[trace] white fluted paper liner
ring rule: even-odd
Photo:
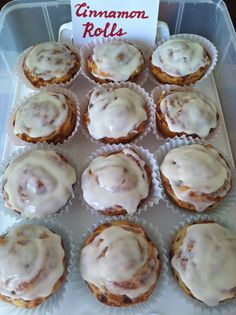
[[[147,211],[151,207],[158,204],[162,196],[162,190],[160,184],[160,177],[159,172],[154,155],[147,150],[140,146],[128,144],[124,145],[120,144],[115,144],[111,145],[106,145],[96,150],[88,159],[85,164],[81,173],[85,170],[94,159],[99,156],[113,153],[121,151],[125,149],[129,149],[135,151],[146,164],[149,168],[151,172],[151,189],[149,195],[141,207],[137,209],[135,213],[139,213],[142,211]],[[93,214],[102,215],[99,211],[94,209],[85,202],[83,195],[82,189],[80,184],[80,198],[82,202],[83,207],[84,207]],[[129,216],[129,214],[126,215]]]
[[[201,79],[190,85],[193,85],[207,78],[212,72],[217,62],[218,54],[216,47],[207,39],[201,36],[194,34],[178,34],[174,35],[171,35],[169,38],[163,39],[159,41],[154,49],[150,50],[147,56],[146,62],[149,70],[149,76],[153,83],[157,85],[161,85],[161,83],[157,81],[157,80],[150,70],[151,60],[152,54],[155,49],[162,44],[170,39],[180,38],[188,40],[191,40],[198,43],[203,46],[208,53],[211,59],[211,61],[210,65],[205,73]]]
[[[80,49],[77,48],[71,45],[66,44],[69,48],[79,56],[80,62],[80,67],[74,76],[68,81],[64,83],[57,84],[53,83],[48,83],[47,86],[41,87],[36,87],[32,84],[31,83],[26,76],[23,70],[23,65],[25,57],[34,46],[32,46],[24,50],[17,58],[14,70],[15,74],[20,81],[27,87],[34,90],[40,90],[45,88],[46,87],[69,87],[76,79],[80,73],[81,65],[81,54]]]
[[[151,223],[144,220],[135,216],[131,217],[119,216],[115,218],[108,218],[101,220],[97,223],[88,228],[86,232],[82,237],[79,243],[79,245],[76,251],[75,262],[75,272],[73,275],[72,283],[74,290],[78,291],[78,297],[83,301],[83,305],[87,307],[87,314],[93,308],[97,310],[97,314],[110,315],[129,315],[146,314],[154,306],[158,305],[159,298],[163,295],[166,285],[166,275],[167,271],[166,266],[167,261],[166,252],[163,246],[162,236],[158,230],[158,228]],[[96,297],[92,293],[87,286],[85,281],[82,278],[79,269],[80,252],[86,240],[96,228],[100,225],[109,222],[118,221],[123,220],[128,221],[141,226],[145,231],[150,239],[154,244],[157,247],[162,265],[160,275],[157,281],[157,284],[154,290],[146,302],[143,302],[132,306],[126,307],[115,307],[107,306],[98,301]]]
[[[138,85],[134,83],[130,82],[122,82],[120,83],[109,83],[103,84],[99,87],[96,87],[87,94],[83,99],[81,103],[81,116],[82,120],[86,111],[90,98],[90,96],[93,90],[98,89],[104,88],[105,89],[113,89],[113,90],[121,88],[127,88],[135,92],[143,98],[145,102],[146,111],[148,116],[146,126],[144,132],[140,133],[136,138],[129,142],[136,143],[140,141],[150,132],[151,128],[151,119],[153,107],[154,107],[153,102],[148,93],[142,88]],[[84,123],[81,123],[82,129],[83,134],[93,143],[105,145],[103,141],[94,139],[90,134]]]
[[[11,142],[13,146],[30,146],[35,144],[23,140],[19,138],[14,134],[14,130],[13,123],[16,113],[21,106],[23,106],[26,101],[33,96],[43,91],[47,91],[51,92],[60,93],[66,95],[74,105],[76,108],[76,113],[77,117],[75,127],[71,135],[64,140],[63,143],[59,143],[56,145],[66,145],[73,139],[74,135],[78,132],[80,124],[80,104],[78,98],[75,93],[72,92],[72,91],[65,88],[57,87],[50,87],[46,88],[43,88],[39,90],[35,91],[34,91],[21,99],[17,102],[16,107],[13,108],[8,121],[7,127],[7,131],[9,139]],[[39,143],[48,143],[45,141],[43,142],[36,142]]]
[[[157,161],[159,168],[168,152],[173,149],[184,145],[197,144],[201,144],[203,145],[207,143],[203,140],[190,138],[189,136],[187,139],[185,136],[175,137],[172,139],[167,139],[163,145],[159,147],[158,151],[154,154]],[[236,177],[231,168],[232,180],[232,188],[222,200],[217,207],[217,208],[203,212],[203,214],[222,215],[226,214],[229,209],[236,203]],[[181,208],[174,204],[170,198],[166,194],[162,184],[161,183],[162,191],[162,198],[165,202],[167,207],[173,211],[174,213],[178,213],[182,215],[197,215],[202,213],[194,213]],[[230,166],[229,158],[223,153],[222,155]],[[220,154],[221,152],[217,149]]]
[[[29,309],[21,308],[5,302],[0,301],[0,306],[3,313],[1,314],[12,315],[45,315],[49,313],[54,313],[60,307],[63,302],[64,296],[67,289],[67,284],[72,278],[72,271],[74,263],[75,255],[75,247],[73,243],[72,232],[66,227],[57,222],[50,220],[44,220],[33,219],[29,220],[23,220],[14,224],[14,225],[7,229],[4,234],[8,233],[11,229],[21,225],[28,224],[41,225],[46,227],[55,233],[61,236],[63,241],[63,245],[65,250],[67,265],[67,273],[66,278],[64,282],[61,286],[50,298],[40,305],[35,308]]]
[[[1,163],[0,168],[0,186],[1,184],[1,176],[4,174],[5,170],[10,162],[24,153],[30,151],[43,149],[41,150],[52,150],[65,157],[68,161],[71,166],[75,169],[76,175],[76,181],[73,186],[73,191],[70,197],[65,205],[55,213],[49,214],[43,217],[37,219],[51,219],[57,216],[60,216],[65,213],[68,213],[69,209],[71,206],[74,198],[78,191],[79,187],[79,173],[78,169],[74,160],[67,151],[65,151],[62,147],[53,145],[45,144],[33,144],[29,147],[21,148],[13,152]],[[11,217],[17,220],[26,219],[31,219],[34,217],[30,217],[25,213],[20,214],[9,208],[5,204],[2,194],[0,196],[0,210],[3,214]]]
[[[123,39],[119,39],[101,38],[103,39],[98,39],[94,41],[93,41],[81,48],[81,73],[92,83],[97,85],[101,85],[101,83],[95,81],[95,80],[88,69],[87,63],[89,56],[91,56],[95,47],[107,42],[124,42],[132,44],[139,49],[142,53],[145,62],[145,58],[146,52],[143,52],[135,43],[130,40]],[[145,82],[147,80],[148,72],[147,68],[145,63],[145,67],[143,71],[138,75],[135,81],[135,83],[142,86]]]
[[[167,268],[168,283],[168,287],[170,287],[174,293],[180,300],[184,300],[186,304],[191,306],[199,310],[199,314],[209,314],[213,312],[220,314],[225,314],[225,312],[236,308],[236,299],[230,301],[220,302],[216,307],[211,307],[187,295],[180,287],[175,279],[173,275],[171,266],[170,259],[168,259]],[[235,225],[226,223],[225,219],[218,216],[213,215],[209,215],[201,214],[203,215],[192,216],[185,218],[182,222],[175,226],[169,234],[167,240],[167,257],[169,257],[169,253],[172,241],[178,231],[186,225],[196,222],[209,221],[213,221],[222,225],[225,227],[230,229],[236,232]]]
[[[157,127],[156,120],[156,105],[159,100],[161,96],[164,92],[169,92],[175,90],[186,92],[199,92],[209,99],[213,102],[216,103],[211,99],[204,93],[199,90],[187,86],[183,87],[175,85],[161,85],[154,88],[151,92],[151,96],[153,100],[154,107],[152,111],[151,122],[152,129],[154,134],[158,141],[159,140],[164,140],[166,139],[158,129]],[[210,140],[216,138],[220,131],[222,126],[222,119],[220,114],[218,110],[219,119],[218,119],[216,128],[206,137],[201,139]],[[188,134],[184,136],[188,137]],[[217,107],[216,105],[216,109],[218,109]]]

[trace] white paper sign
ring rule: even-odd
[[[74,43],[76,46],[80,46],[92,41],[96,41],[97,38],[120,38],[122,37],[143,43],[149,46],[153,46],[155,42],[157,24],[159,7],[159,0],[71,0],[72,19]]]

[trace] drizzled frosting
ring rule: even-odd
[[[22,225],[22,226],[14,228],[6,235],[0,245],[0,293],[15,299],[20,298],[26,300],[32,300],[39,297],[46,297],[51,294],[55,284],[64,273],[64,266],[63,262],[65,254],[64,250],[61,244],[61,237],[52,232],[45,227],[38,225]]]
[[[132,299],[137,297],[149,290],[155,282],[157,278],[157,271],[160,266],[160,263],[157,258],[158,250],[153,246],[151,251],[141,229],[136,227],[137,232],[133,231],[129,226],[121,225],[123,226],[114,226],[107,228],[101,233],[90,243],[83,248],[81,253],[80,268],[83,279],[95,285],[103,292],[107,291],[116,295],[125,295]]]
[[[61,209],[67,202],[73,191],[73,185],[76,180],[76,174],[74,168],[68,163],[63,160],[61,156],[54,151],[40,150],[36,150],[32,151],[28,151],[17,157],[10,162],[0,180],[1,188],[4,197],[7,193],[6,205],[20,212],[25,215],[32,217],[41,217],[48,214],[53,213]]]
[[[112,89],[98,88],[92,92],[88,106],[89,121],[88,128],[89,132],[93,138],[100,139],[107,137],[114,138],[125,137],[141,123],[147,119],[147,114],[145,108],[145,103],[142,97],[130,89],[126,88],[119,88],[114,90]]]
[[[160,106],[161,111],[164,116],[169,128],[171,132],[183,132],[187,134],[196,134],[201,137],[205,137],[209,134],[210,130],[216,128],[217,122],[217,112],[215,104],[205,95],[203,93],[191,91],[192,92],[182,91],[175,91],[165,96],[163,100],[161,101]]]
[[[175,195],[181,200],[189,203],[195,206],[195,208],[198,212],[202,212],[209,206],[216,202],[216,198],[220,197],[221,198],[225,196],[229,190],[231,185],[231,173],[229,168],[224,160],[214,148],[205,147],[205,146],[197,144],[186,145],[173,149],[167,153],[160,168],[162,173],[169,181]]]
[[[190,40],[177,38],[175,39],[171,39],[165,42],[161,45],[157,47],[152,56],[152,64],[160,68],[164,72],[170,75],[175,77],[188,75],[197,71],[202,67],[204,67],[209,64],[210,64],[210,60],[205,51],[203,47],[198,43]]]
[[[100,156],[94,159],[83,173],[81,183],[83,192],[83,196],[86,202],[92,207],[97,210],[102,210],[111,208],[119,205],[123,208],[130,214],[135,212],[141,200],[145,199],[149,193],[149,187],[147,173],[145,169],[145,162],[133,151],[129,149],[125,149],[121,152],[112,154],[108,156]]]
[[[115,81],[124,81],[128,80],[132,73],[137,70],[138,67],[144,63],[143,57],[140,51],[136,47],[132,45],[127,43],[113,42],[107,42],[94,48],[94,52],[92,56],[93,61],[96,63],[97,68],[96,72],[93,72],[93,75],[99,78],[112,80]]]
[[[48,136],[59,129],[65,122],[67,118],[68,114],[68,108],[66,104],[66,98],[63,94],[46,91],[37,94],[27,99],[23,105],[18,109],[15,116],[14,134],[22,134],[24,133],[30,136],[35,138],[40,137],[44,137]]]
[[[37,45],[32,48],[26,56],[24,62],[27,69],[31,74],[46,81],[55,78],[60,78],[66,75],[71,68],[73,68],[76,63],[76,57],[68,47],[64,44],[56,42],[46,42]]]
[[[194,297],[200,300],[209,306],[215,306],[221,301],[235,296],[236,290],[236,274],[235,270],[236,262],[236,234],[216,223],[209,223],[205,224],[196,224],[192,225],[187,228],[187,233],[184,239],[183,243],[173,257],[171,263],[174,269],[176,269],[179,274],[181,279],[190,290]]]

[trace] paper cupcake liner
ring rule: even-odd
[[[119,216],[115,218],[108,218],[101,220],[97,223],[88,228],[86,232],[82,237],[79,243],[79,245],[76,251],[75,264],[75,272],[73,275],[72,283],[74,290],[78,291],[78,296],[83,300],[83,304],[87,306],[87,313],[89,314],[91,309],[96,309],[96,314],[111,315],[129,315],[146,314],[151,309],[153,305],[157,305],[160,298],[163,294],[165,290],[166,284],[166,278],[167,270],[166,265],[167,259],[166,252],[163,246],[162,236],[159,231],[157,227],[146,221],[135,216],[131,218],[124,216]],[[126,307],[115,307],[107,306],[98,301],[97,299],[91,292],[87,286],[85,281],[82,279],[79,268],[80,254],[82,248],[86,240],[95,229],[100,225],[109,222],[118,221],[123,220],[128,221],[134,223],[143,227],[150,239],[154,244],[157,247],[162,265],[160,275],[157,281],[156,287],[146,302],[143,302],[132,306]]]
[[[142,211],[147,211],[151,207],[158,204],[162,196],[162,189],[160,185],[160,176],[154,156],[154,155],[147,150],[140,146],[128,144],[124,145],[120,144],[116,145],[115,144],[111,145],[107,145],[102,147],[98,149],[89,157],[84,166],[81,174],[96,157],[121,151],[125,149],[130,149],[136,152],[147,165],[151,172],[152,187],[149,195],[141,207],[136,210],[135,214],[139,213]],[[93,209],[90,205],[87,204],[83,197],[82,188],[80,184],[80,199],[84,208],[89,211],[93,214],[102,215],[104,218],[104,215],[98,210]],[[128,213],[127,216],[131,216]]]
[[[150,50],[147,56],[146,62],[149,70],[149,76],[152,82],[157,85],[161,85],[161,83],[157,81],[157,80],[150,70],[151,60],[152,54],[155,49],[162,44],[170,39],[180,38],[184,39],[191,40],[198,43],[204,47],[210,56],[211,60],[211,61],[210,65],[205,73],[201,79],[190,85],[191,86],[196,84],[207,78],[212,72],[217,62],[218,54],[216,47],[207,39],[201,36],[193,34],[175,34],[177,35],[173,35],[166,39],[163,39],[159,41],[154,49]]]
[[[100,83],[95,81],[93,77],[89,71],[87,65],[87,61],[89,56],[92,55],[94,47],[95,47],[107,42],[124,42],[133,44],[136,47],[135,43],[129,40],[123,39],[114,39],[106,38],[108,39],[101,38],[103,39],[98,39],[94,41],[93,41],[81,48],[81,72],[89,81],[90,82],[97,85],[101,85]],[[148,72],[148,71],[145,64],[145,69],[139,74],[135,81],[135,83],[142,86],[145,82],[147,80]],[[139,49],[142,53],[144,58],[144,62],[145,62],[145,58],[146,52],[143,52],[139,47]]]
[[[43,91],[47,91],[64,94],[65,95],[69,98],[76,107],[76,113],[77,117],[75,127],[71,135],[62,142],[64,143],[57,143],[58,146],[63,145],[67,145],[73,138],[78,131],[79,130],[80,122],[80,104],[78,98],[75,93],[67,89],[59,87],[50,87],[48,88],[43,88],[39,90],[41,91],[35,91],[31,93],[21,99],[17,102],[16,107],[13,108],[8,121],[7,128],[7,132],[9,139],[11,142],[13,146],[28,146],[35,145],[35,143],[25,141],[19,138],[14,134],[14,130],[13,123],[16,113],[21,106],[30,98],[35,95]],[[43,143],[47,144],[46,140],[43,142],[37,142],[37,144],[39,143]]]
[[[112,89],[114,90],[120,88],[128,88],[133,91],[137,93],[139,95],[144,99],[148,116],[148,118],[146,126],[144,132],[140,133],[135,139],[130,141],[130,143],[137,143],[141,141],[151,130],[151,120],[153,105],[153,101],[145,90],[136,84],[131,82],[122,82],[120,83],[112,83],[104,84],[99,87],[97,87],[92,90],[84,97],[82,102],[81,103],[81,116],[83,120],[83,118],[85,113],[89,102],[91,93],[93,90],[103,88],[108,89]],[[81,124],[83,134],[93,143],[101,145],[102,145],[106,144],[100,140],[97,140],[92,137],[83,122]]]
[[[59,309],[64,298],[67,288],[67,284],[72,278],[72,271],[74,263],[75,255],[75,247],[72,240],[72,232],[67,230],[69,229],[59,223],[50,220],[42,220],[33,219],[29,220],[23,220],[14,224],[14,225],[7,229],[5,233],[2,233],[2,235],[9,232],[13,228],[26,224],[42,225],[48,228],[54,232],[62,237],[67,260],[67,273],[65,281],[62,285],[50,298],[40,305],[34,308],[30,309],[23,308],[15,306],[6,302],[0,302],[1,309],[3,314],[20,315],[45,315],[49,313],[54,313],[56,309]]]
[[[153,104],[154,106],[152,111],[151,122],[152,129],[155,136],[157,140],[166,140],[167,138],[163,136],[161,132],[158,129],[156,123],[156,104],[161,96],[163,92],[168,92],[172,90],[186,91],[191,92],[199,92],[201,93],[212,101],[214,101],[210,98],[204,93],[199,90],[192,87],[188,87],[188,86],[183,87],[175,85],[161,85],[154,88],[151,92],[151,96],[153,100]],[[217,122],[217,125],[213,132],[212,132],[206,137],[195,137],[198,138],[208,140],[212,140],[216,138],[220,131],[222,127],[222,120],[221,115],[218,111],[219,118]],[[190,136],[186,135],[184,136],[188,137]]]
[[[187,295],[180,287],[173,276],[169,256],[170,247],[173,239],[177,232],[186,225],[196,222],[207,221],[213,221],[218,223],[236,232],[235,225],[226,223],[226,220],[223,219],[214,215],[206,215],[202,214],[204,215],[190,216],[189,218],[185,218],[182,222],[175,226],[168,236],[167,241],[167,255],[168,259],[167,268],[168,283],[168,287],[170,287],[174,293],[180,300],[184,300],[186,304],[191,306],[198,310],[201,315],[204,311],[208,314],[214,312],[214,315],[217,311],[220,314],[225,314],[225,312],[236,308],[236,299],[230,301],[222,302],[218,305],[214,307],[207,306],[207,305]]]
[[[161,183],[162,191],[162,198],[166,204],[166,206],[170,209],[175,213],[178,213],[182,215],[205,215],[207,214],[216,216],[217,214],[222,215],[228,211],[236,202],[236,190],[235,192],[236,177],[232,170],[231,166],[232,182],[232,187],[231,189],[216,208],[211,210],[205,211],[201,213],[194,213],[187,210],[181,208],[176,205],[172,201],[167,195],[162,184]],[[172,139],[167,139],[163,145],[159,148],[155,155],[159,168],[164,158],[169,151],[173,149],[184,145],[197,144],[206,144],[205,140],[195,139],[188,137],[183,136],[181,137],[175,137]],[[223,154],[222,155],[229,165],[230,165],[228,157]],[[222,153],[220,152],[217,147],[218,152]]]
[[[81,54],[80,49],[77,48],[71,45],[66,44],[69,48],[79,56],[80,62],[80,67],[76,74],[68,81],[64,83],[56,84],[54,83],[46,85],[48,86],[40,87],[38,88],[31,84],[31,83],[26,76],[23,70],[23,65],[25,57],[34,46],[32,46],[23,51],[17,58],[14,70],[16,77],[27,87],[34,90],[39,90],[44,89],[47,87],[69,87],[76,79],[80,73],[81,65]]]
[[[40,149],[45,150],[52,150],[64,156],[68,161],[71,166],[75,169],[76,175],[76,181],[73,187],[73,191],[66,204],[60,209],[56,212],[42,217],[34,217],[36,218],[31,217],[26,214],[20,214],[9,208],[5,204],[2,194],[1,193],[0,200],[0,209],[4,215],[6,215],[17,220],[26,219],[50,219],[60,216],[65,213],[68,213],[69,209],[72,204],[76,194],[78,193],[79,185],[79,172],[75,162],[73,158],[62,148],[57,146],[46,144],[33,144],[29,147],[21,148],[13,152],[1,163],[0,168],[0,180],[8,165],[12,160],[18,157],[26,152]]]

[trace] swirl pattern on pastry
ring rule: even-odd
[[[114,153],[108,155],[96,157],[83,172],[81,183],[83,192],[83,196],[86,202],[93,208],[97,210],[103,210],[120,208],[126,210],[129,214],[133,214],[137,209],[142,201],[148,197],[150,188],[150,179],[145,162],[133,151],[129,149],[124,149],[123,151]]]
[[[231,187],[231,172],[226,162],[218,152],[210,145],[205,146],[198,144],[194,144],[190,145],[186,145],[170,150],[165,157],[160,167],[162,180],[164,182],[168,181],[169,186],[164,184],[164,186],[169,196],[173,198],[173,195],[179,200],[187,203],[193,206],[196,211],[201,212],[205,210],[210,206],[216,204],[227,194]]]
[[[113,81],[118,82],[123,81],[127,81],[141,66],[141,71],[144,64],[144,59],[140,50],[133,45],[128,43],[122,42],[109,42],[96,46],[94,49],[93,54],[91,57],[96,66],[91,68],[93,76],[99,78]]]
[[[203,302],[209,306],[216,306],[222,301],[236,297],[236,274],[235,272],[236,258],[235,254],[236,250],[236,234],[224,227],[216,223],[201,222],[189,225],[180,230],[174,240],[172,247],[172,254],[171,264],[175,274],[177,273],[178,277],[184,284],[190,292],[193,297]],[[177,243],[177,238],[182,240]]]
[[[27,301],[31,301],[37,298],[42,298],[50,296],[53,291],[55,285],[65,272],[65,252],[62,245],[62,240],[60,236],[52,232],[44,226],[27,224],[14,228],[8,233],[1,237],[0,248],[0,294],[11,299],[22,299]]]
[[[99,289],[103,297],[100,301],[111,306],[111,300],[114,306],[124,306],[118,304],[127,301],[130,305],[148,298],[155,286],[160,270],[161,265],[157,249],[148,238],[145,232],[140,226],[124,221],[116,221],[99,226],[92,234],[81,251],[80,266],[80,270],[83,278],[88,284],[93,292],[94,286]],[[119,297],[124,297],[124,301],[120,301]]]
[[[2,193],[5,200],[6,206],[24,215],[31,217],[41,217],[55,212],[61,209],[65,205],[72,194],[74,185],[76,180],[76,174],[74,169],[62,155],[60,155],[54,151],[40,150],[32,150],[24,153],[14,159],[10,162],[0,180]]]
[[[94,90],[91,95],[87,110],[89,122],[87,126],[89,132],[94,139],[115,138],[126,137],[133,131],[143,122],[147,120],[147,113],[145,109],[145,103],[142,97],[130,89],[126,88],[108,89],[102,87]]]
[[[188,135],[197,135],[200,137],[205,137],[209,135],[210,131],[216,128],[217,124],[217,120],[218,114],[215,105],[212,100],[202,93],[197,91],[181,91],[175,90],[168,92],[164,93],[160,103],[157,110],[157,119],[161,119],[164,115],[164,119],[167,124],[170,131],[174,133],[184,133]],[[159,114],[158,109],[160,112]]]
[[[164,72],[174,77],[180,77],[188,75],[197,72],[200,68],[210,64],[210,59],[207,54],[205,50],[199,43],[185,39],[177,38],[175,39],[170,39],[159,46],[155,50],[152,55],[152,59],[151,60],[153,65],[160,68]]]

